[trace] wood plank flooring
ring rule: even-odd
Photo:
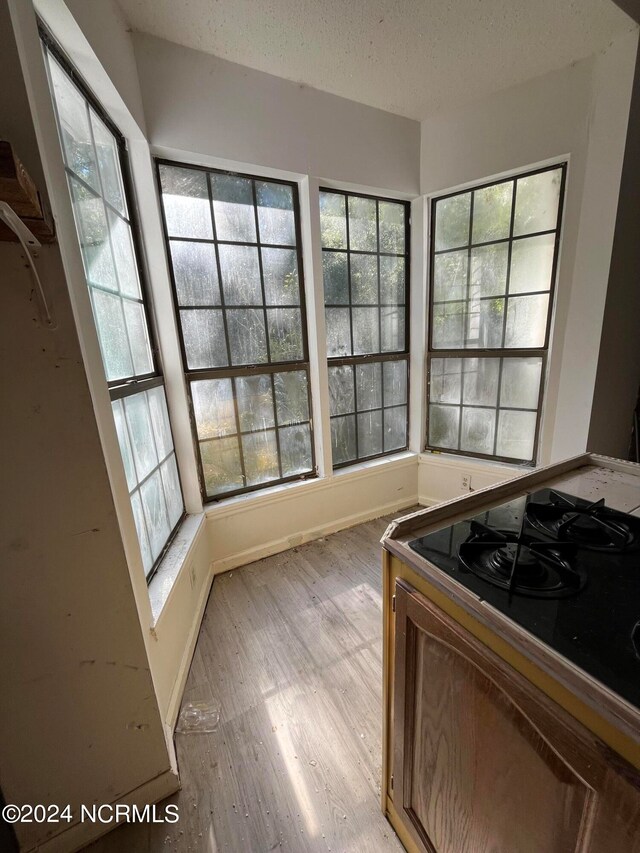
[[[241,853],[277,850],[352,853],[398,853],[403,849],[379,808],[381,764],[381,579],[379,539],[391,517],[381,518],[216,577],[206,609],[183,701],[216,701],[220,708],[220,724],[213,734],[176,734],[176,743],[183,789],[168,801],[179,805],[180,819],[177,824],[124,825],[86,849],[96,853],[169,853],[219,853]]]

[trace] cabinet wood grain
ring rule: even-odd
[[[396,582],[393,739],[394,801],[397,813],[418,849],[434,853],[619,853],[640,852],[640,784],[637,772],[514,670],[404,581]]]

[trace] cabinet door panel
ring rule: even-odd
[[[594,850],[590,842],[599,809],[596,793],[604,784],[608,768],[594,747],[594,737],[471,635],[401,580],[396,587],[394,726],[394,802],[402,820],[418,847],[431,853],[582,853]]]
[[[409,759],[411,770],[408,807],[438,853],[460,853],[464,851],[502,851],[510,853],[565,853],[578,849],[584,813],[591,790],[564,763],[515,704],[478,668],[459,652],[415,626],[410,630],[411,653],[415,660],[415,685],[410,713],[415,721]]]

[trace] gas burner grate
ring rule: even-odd
[[[502,530],[490,527],[477,521],[471,521],[470,536],[459,546],[458,559],[460,569],[470,572],[492,584],[508,591],[510,595],[520,595],[539,598],[560,598],[574,595],[584,587],[586,580],[584,574],[573,567],[571,562],[578,548],[573,542],[545,542],[525,533],[527,519],[524,515],[520,532]]]
[[[548,503],[529,502],[526,511],[528,521],[535,529],[556,540],[574,542],[582,548],[619,553],[638,546],[640,542],[640,519],[636,524],[633,517],[606,507],[604,499],[591,503],[550,491]]]

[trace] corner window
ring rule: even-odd
[[[185,514],[165,395],[164,382],[156,354],[143,273],[139,260],[138,237],[128,177],[125,141],[46,32],[41,32],[66,174],[101,353],[145,571],[150,579]]]
[[[427,448],[510,462],[534,462],[536,457],[560,238],[560,224],[566,169],[566,163],[435,199],[432,203],[430,261]]]
[[[332,454],[334,468],[406,449],[407,445],[408,363],[409,343],[408,339],[409,221],[408,203],[329,190],[321,190],[320,208],[330,405]]]
[[[213,500],[307,477],[315,474],[309,383],[309,372],[297,188],[293,183],[157,161],[167,245],[198,455],[203,499]]]

